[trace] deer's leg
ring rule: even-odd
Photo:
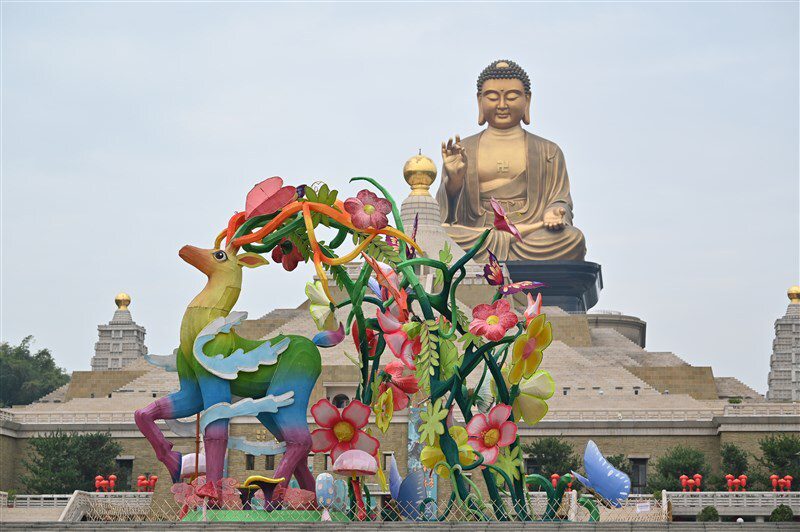
[[[206,426],[204,434],[204,442],[206,462],[206,472],[207,484],[217,483],[222,477],[228,440],[228,419],[221,419],[212,422]],[[199,375],[198,381],[202,394],[203,405],[205,409],[222,402],[231,402],[230,382],[207,373]]]
[[[158,459],[167,467],[174,483],[179,482],[180,478],[182,457],[181,453],[172,450],[173,444],[166,439],[155,422],[164,419],[175,419],[190,416],[202,411],[203,403],[199,387],[196,381],[189,379],[181,379],[181,390],[161,398],[144,408],[136,411],[134,415],[135,421],[139,429],[152,445]]]

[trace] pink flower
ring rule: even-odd
[[[408,315],[407,311],[399,313],[406,318],[402,320],[391,309],[383,312],[377,310],[377,319],[380,327],[384,334],[384,340],[394,355],[401,361],[411,370],[417,370],[413,359],[421,351],[421,341],[418,335],[413,339],[410,338],[406,329]]]
[[[312,432],[312,452],[330,452],[334,462],[338,456],[347,450],[358,449],[375,456],[379,447],[379,441],[362,430],[369,422],[370,408],[359,401],[353,401],[341,412],[327,399],[321,399],[311,407],[311,413],[316,423],[321,427]]]
[[[387,365],[384,370],[389,379],[384,381],[379,385],[379,394],[383,394],[387,389],[391,388],[393,395],[393,406],[395,412],[407,408],[409,401],[409,395],[415,394],[419,389],[416,377],[412,375],[403,376],[403,371],[404,367],[400,360],[394,360]]]
[[[271,254],[273,261],[282,263],[283,267],[286,271],[293,271],[302,260],[303,262],[303,257],[299,250],[292,241],[286,238],[282,238],[279,244],[273,248],[272,254]]]
[[[246,202],[246,219],[261,215],[266,215],[274,213],[281,209],[293,201],[297,196],[297,188],[293,186],[283,186],[283,179],[277,176],[273,176],[255,185],[247,195]]]
[[[510,328],[516,325],[518,321],[518,317],[510,308],[510,303],[502,298],[490,305],[486,304],[479,304],[473,310],[473,319],[469,327],[469,332],[477,336],[483,336],[491,341],[500,341]]]
[[[508,218],[503,207],[498,201],[493,198],[490,201],[495,215],[494,226],[496,229],[507,232],[513,235],[517,240],[522,241],[521,235],[515,226]]]
[[[494,464],[498,457],[500,448],[508,446],[515,441],[517,433],[517,425],[508,419],[513,407],[502,404],[498,404],[490,410],[489,414],[476,414],[466,426],[469,437],[469,443],[475,450],[483,455],[485,465]]]
[[[526,325],[537,316],[541,313],[542,298],[541,293],[537,295],[535,302],[531,293],[527,293],[528,306],[524,312],[524,316],[526,320]]]
[[[504,284],[504,277],[501,265],[494,254],[489,250],[489,263],[484,266],[484,277],[487,281],[489,285],[496,286]]]
[[[387,200],[383,198],[379,198],[376,194],[365,189],[358,192],[356,198],[348,198],[344,203],[345,210],[350,214],[353,225],[359,229],[366,229],[371,226],[376,229],[382,229],[388,225],[388,215],[392,209],[391,203]]]

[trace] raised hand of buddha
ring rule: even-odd
[[[554,231],[562,231],[566,224],[565,218],[566,212],[565,208],[561,207],[555,207],[544,212],[543,219],[544,227],[549,230]]]
[[[466,174],[467,164],[467,157],[466,152],[462,146],[460,136],[456,134],[455,139],[450,138],[447,143],[442,142],[442,156],[445,171],[448,177],[447,184],[447,188],[448,192],[456,192],[461,188]]]

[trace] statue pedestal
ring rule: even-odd
[[[539,290],[542,294],[543,304],[547,306],[557,306],[566,311],[585,312],[594,306],[598,302],[599,293],[603,286],[601,267],[598,263],[579,261],[568,261],[555,260],[551,261],[505,261],[512,282],[517,282],[527,280],[546,283],[547,286]]]

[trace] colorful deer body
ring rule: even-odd
[[[178,254],[181,258],[201,271],[209,278],[206,286],[190,303],[183,317],[180,332],[180,347],[176,359],[180,390],[156,401],[135,413],[136,424],[152,445],[159,460],[165,464],[175,483],[180,479],[182,458],[160,431],[155,422],[187,417],[230,402],[232,395],[264,401],[274,397],[273,408],[258,413],[258,419],[285,447],[284,455],[275,472],[275,478],[285,478],[284,485],[295,475],[301,488],[314,491],[314,480],[308,468],[306,458],[311,447],[311,439],[306,420],[309,397],[321,371],[320,353],[313,341],[301,336],[278,336],[270,340],[254,341],[242,338],[230,327],[237,322],[230,320],[229,315],[239,296],[242,280],[242,267],[256,267],[268,263],[263,257],[254,253],[237,254],[237,248],[229,245],[226,249],[202,249],[185,245]],[[207,481],[204,496],[217,497],[217,483],[222,477],[225,455],[228,444],[228,415],[216,415],[205,427],[204,437]],[[232,373],[222,372],[216,367],[239,360]],[[242,366],[241,361],[250,362],[255,358],[247,355],[258,352],[263,357]],[[264,493],[268,500],[272,493]]]

